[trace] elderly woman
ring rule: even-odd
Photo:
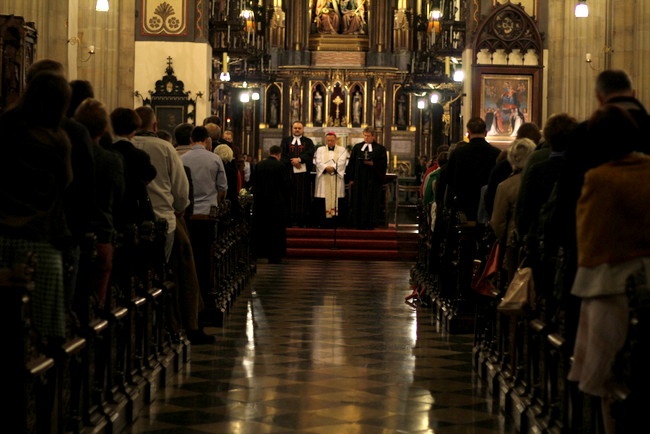
[[[220,144],[214,149],[214,153],[218,155],[222,160],[226,174],[228,187],[226,197],[230,203],[231,211],[233,216],[237,216],[241,215],[241,208],[239,202],[239,192],[242,187],[242,178],[238,169],[237,162],[234,157],[234,153],[231,147],[226,144]]]
[[[518,237],[516,233],[516,229],[514,212],[521,182],[521,173],[529,157],[535,149],[535,144],[531,139],[524,138],[513,141],[508,150],[507,158],[512,168],[512,174],[506,179],[498,184],[490,224],[494,231],[497,238],[505,248],[504,268],[508,271],[508,282],[513,277],[518,265],[517,251],[518,247]]]

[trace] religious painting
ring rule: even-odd
[[[181,123],[186,122],[185,111],[185,106],[172,106],[154,105],[154,109],[158,123],[158,128],[165,130],[173,134],[175,127]]]
[[[539,70],[535,68],[484,67],[478,68],[480,73],[477,75],[476,92],[474,96],[474,116],[479,116],[485,120],[487,129],[487,140],[508,142],[514,139],[521,124],[528,122],[534,122],[539,125],[540,110],[538,106],[539,96]]]

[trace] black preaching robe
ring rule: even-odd
[[[272,157],[268,158],[256,164],[253,185],[253,240],[256,257],[265,257],[272,261],[279,261],[286,253],[286,226],[289,210],[290,183],[289,174],[284,163]]]
[[[282,153],[282,159],[289,174],[290,178],[290,189],[291,193],[290,202],[290,224],[295,225],[303,226],[307,224],[310,217],[309,212],[311,208],[311,200],[314,187],[312,181],[313,160],[315,151],[315,146],[312,140],[304,136],[300,136],[299,143],[293,144],[294,137],[290,136],[282,139],[281,143]],[[293,167],[290,162],[290,158],[300,158],[302,163],[306,170],[301,173],[294,173]]]
[[[362,150],[365,142],[360,142],[353,147],[345,175],[346,181],[352,182],[350,194],[350,224],[359,229],[372,229],[376,227],[379,219],[383,194],[383,188],[387,166],[387,157],[386,148],[376,142],[372,142],[372,151]],[[371,166],[364,161],[373,161]]]

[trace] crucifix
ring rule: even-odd
[[[339,97],[341,96],[338,96],[332,101],[336,106],[335,120],[334,125],[336,126],[340,126],[340,106],[344,101]]]

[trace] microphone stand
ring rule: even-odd
[[[338,157],[336,162],[335,160],[335,174],[334,172],[335,180],[335,196],[334,217],[333,215],[334,220],[333,245],[331,249],[334,250],[338,250],[337,243],[337,233],[339,204],[338,191]]]

